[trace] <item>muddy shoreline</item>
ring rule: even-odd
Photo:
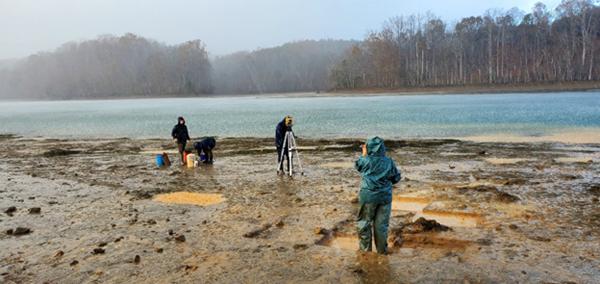
[[[214,165],[191,169],[174,166],[161,170],[154,166],[154,153],[175,150],[170,140],[150,139],[109,139],[105,140],[33,139],[5,135],[0,137],[0,278],[5,283],[143,282],[147,283],[242,282],[446,282],[505,283],[510,282],[595,283],[600,276],[600,144],[470,142],[450,139],[387,141],[389,155],[395,159],[403,174],[403,181],[395,187],[390,239],[392,253],[386,257],[356,253],[354,219],[359,178],[352,167],[361,141],[355,139],[299,140],[306,175],[292,178],[276,176],[272,139],[250,138],[219,139]],[[178,204],[159,201],[157,195],[178,192],[219,195],[211,205]],[[420,217],[447,227],[446,231],[419,221]]]

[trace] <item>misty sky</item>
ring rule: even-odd
[[[528,12],[537,0],[453,0],[449,1],[429,0],[408,1],[394,0],[201,0],[194,1],[176,0],[165,1],[149,0],[0,0],[0,59],[23,57],[39,51],[52,50],[68,41],[91,39],[103,34],[121,35],[130,32],[171,44],[193,39],[203,39],[211,55],[220,55],[241,50],[247,50],[278,45],[292,40],[329,38],[340,39],[362,39],[368,30],[378,29],[384,20],[397,15],[406,15],[430,11],[446,20],[451,21],[467,16],[483,14],[488,8],[510,9],[515,6]],[[546,5],[553,10],[560,0],[545,0]]]

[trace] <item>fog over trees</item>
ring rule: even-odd
[[[564,0],[554,10],[539,2],[528,13],[515,9],[506,11],[490,10],[484,15],[464,18],[454,23],[448,23],[431,14],[395,17],[386,21],[380,30],[371,32],[361,42],[340,40],[308,40],[289,43],[276,47],[236,53],[209,59],[206,48],[200,39],[176,45],[168,45],[131,34],[120,36],[102,36],[90,41],[67,43],[55,51],[41,53],[17,60],[0,61],[0,98],[60,99],[175,96],[189,95],[294,92],[366,88],[406,88],[509,84],[549,83],[600,80],[600,9],[598,0]]]
[[[77,43],[67,43],[53,52],[36,54],[13,64],[12,68],[0,69],[0,92],[4,97],[19,98],[64,99],[101,98],[131,96],[163,96],[189,94],[205,94],[212,93],[210,62],[204,46],[198,39],[174,46],[169,46],[131,34],[119,37],[111,36],[102,36],[96,39]]]
[[[363,42],[348,50],[343,60],[334,67],[331,76],[336,88],[348,89],[359,88],[390,88],[495,84],[518,84],[529,83],[600,80],[600,9],[595,1],[585,0],[564,0],[553,12],[542,3],[537,3],[530,13],[525,14],[517,9],[506,11],[490,10],[483,16],[464,18],[452,26],[431,14],[391,18],[379,31],[371,32]]]
[[[334,40],[324,40],[316,41],[308,40],[284,44],[278,47],[263,49],[251,52],[241,52],[217,58],[213,61],[215,89],[217,93],[231,94],[242,93],[263,93],[286,92],[317,91],[330,89],[332,86],[329,80],[330,68],[340,60],[346,50],[356,43],[352,41]]]

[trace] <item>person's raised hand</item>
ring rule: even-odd
[[[362,151],[362,156],[367,156],[367,149],[366,144],[362,144],[364,145],[361,145]]]

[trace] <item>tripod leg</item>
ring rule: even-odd
[[[288,155],[289,171],[289,175],[292,176],[293,174],[293,149],[295,148],[293,144],[293,135],[289,131],[287,135],[288,137]],[[291,136],[291,140],[290,138]]]
[[[295,150],[295,154],[298,162],[299,169],[300,167],[300,173],[303,174],[304,174],[302,165],[298,149],[296,148],[298,147],[294,147]],[[296,146],[296,142],[294,137],[292,136],[294,146],[295,144]]]
[[[281,169],[282,172],[283,170],[283,160],[285,152],[285,151],[283,150],[287,148],[288,138],[287,134],[284,139],[283,145],[282,145],[280,154],[278,152],[279,158],[277,173],[279,173]]]

